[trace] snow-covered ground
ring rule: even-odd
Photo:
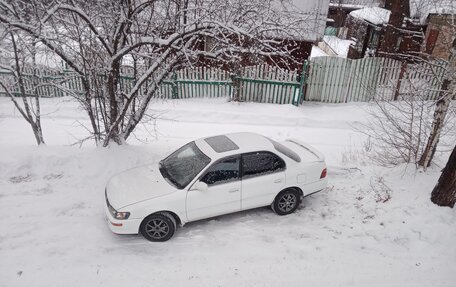
[[[36,148],[29,128],[6,97],[0,99],[0,286],[323,286],[453,286],[456,269],[456,210],[436,207],[429,202],[429,194],[439,175],[439,167],[434,167],[424,173],[405,168],[387,169],[372,165],[363,153],[364,136],[354,131],[352,126],[367,119],[366,104],[326,104],[306,103],[300,107],[250,103],[228,103],[222,99],[207,99],[160,101],[152,103],[149,113],[158,116],[157,122],[142,124],[128,145],[106,149],[93,147],[89,141],[80,148],[69,144],[87,136],[85,116],[70,99],[43,99],[43,127],[48,146]],[[329,170],[330,187],[325,191],[307,198],[296,213],[285,217],[276,216],[267,207],[189,224],[179,229],[173,239],[164,243],[151,243],[138,236],[113,235],[107,227],[103,213],[104,200],[103,189],[108,178],[116,172],[141,164],[156,161],[186,142],[198,137],[236,131],[252,131],[261,133],[279,140],[292,137],[307,141],[326,154]],[[387,198],[389,188],[391,198],[385,202],[378,200]],[[445,155],[440,155],[440,164],[446,160]]]

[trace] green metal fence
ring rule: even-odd
[[[290,71],[267,65],[260,65],[249,67],[244,67],[236,78],[240,83],[240,101],[246,101],[282,104],[298,104],[302,96],[301,89],[303,82],[296,71]],[[170,78],[163,81],[154,97],[165,99],[176,99],[210,97],[232,97],[233,85],[231,77],[228,71],[210,67],[184,68],[174,72]],[[72,94],[80,94],[84,92],[81,78],[68,71],[59,71],[50,69],[34,74],[30,72],[23,74],[26,83],[28,95],[33,95],[37,94],[42,97],[55,97]],[[119,85],[122,92],[127,93],[134,87],[136,81],[131,67],[122,67]],[[9,72],[0,72],[2,79],[8,78],[14,94],[19,95],[18,85],[14,83],[14,78]],[[146,82],[140,90],[139,94],[146,94],[151,83]],[[105,75],[98,75],[98,82],[103,83]],[[33,87],[38,81],[40,88],[34,91]],[[0,90],[0,95],[6,92]]]
[[[25,92],[27,96],[31,96],[37,94],[41,97],[60,97],[64,95],[63,90],[59,87],[57,83],[63,79],[62,73],[58,71],[50,69],[24,69],[22,73],[22,79],[24,83]],[[0,81],[9,87],[11,93],[16,96],[20,96],[21,94],[19,88],[17,84],[17,80],[13,77],[11,72],[4,70],[0,70]],[[0,85],[0,96],[6,96],[6,92]]]

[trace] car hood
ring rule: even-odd
[[[158,163],[149,165],[133,168],[112,176],[106,187],[106,195],[112,207],[118,210],[127,206],[133,204],[150,199],[166,195],[176,191],[176,188],[169,184],[160,173]]]

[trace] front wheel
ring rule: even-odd
[[[287,215],[293,213],[298,207],[300,203],[300,195],[298,191],[294,189],[286,189],[279,193],[272,204],[272,208],[275,213],[279,215]]]
[[[173,235],[175,231],[176,227],[176,223],[173,217],[166,213],[155,213],[157,214],[152,214],[145,218],[141,224],[140,228],[140,232],[146,239],[150,241],[161,242],[169,240]]]

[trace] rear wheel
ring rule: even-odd
[[[272,208],[275,213],[279,215],[286,215],[294,212],[298,207],[300,203],[300,194],[297,190],[293,189],[286,189],[279,193],[272,204]]]
[[[149,216],[145,218],[141,224],[140,228],[140,232],[146,239],[150,241],[161,242],[169,240],[173,235],[176,229],[176,222],[172,215],[165,213],[156,213]]]

